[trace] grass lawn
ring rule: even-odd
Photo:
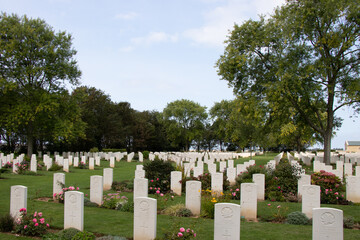
[[[27,208],[30,213],[35,211],[42,212],[47,222],[49,222],[52,228],[63,229],[64,208],[63,204],[51,202],[45,202],[36,200],[41,197],[52,197],[53,172],[42,171],[38,171],[38,175],[18,175],[10,173],[2,173],[0,181],[0,215],[9,212],[10,200],[10,187],[13,185],[23,185],[28,187],[28,201]],[[101,233],[107,235],[115,235],[131,238],[133,234],[133,214],[131,213],[94,207],[85,207],[84,226],[85,230],[96,233]],[[251,222],[241,221],[241,239],[294,239],[298,240],[305,239],[311,239],[312,233],[312,226],[300,226],[285,224],[279,224],[267,222]],[[214,223],[212,219],[196,218],[174,217],[163,215],[158,215],[157,220],[157,235],[161,236],[171,228],[180,227],[191,228],[195,230],[197,234],[197,239],[213,239],[213,233]],[[103,175],[103,168],[109,167],[109,162],[105,161],[101,161],[101,167],[96,167],[95,170],[81,169],[70,168],[70,172],[65,174],[65,185],[68,186],[72,185],[80,188],[80,191],[89,194],[90,180],[90,175]],[[301,211],[301,204],[297,203],[275,202],[264,201],[258,203],[258,213],[259,219],[271,217],[277,210],[277,206],[280,205],[284,215],[294,211]],[[136,166],[141,163],[135,162],[129,163],[125,161],[116,162],[114,170],[114,181],[133,180]],[[360,206],[321,205],[324,207],[331,207],[340,209],[344,211],[344,217],[349,216],[354,217],[355,221],[360,222]],[[344,239],[351,239],[356,240],[360,239],[360,230],[352,230],[344,229]],[[251,157],[260,165],[264,165],[268,161],[273,158],[276,154],[269,154],[262,156]],[[0,233],[0,239],[30,239],[32,238],[21,237]],[[175,197],[174,203],[185,203],[185,199],[182,195],[181,197]],[[249,158],[235,160],[235,165],[251,159]],[[132,193],[120,193],[128,197],[132,201]],[[234,200],[231,202],[239,204],[239,201]],[[106,194],[113,191],[103,192]],[[271,206],[267,205],[271,202]]]

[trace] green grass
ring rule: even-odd
[[[3,173],[0,182],[0,215],[9,212],[10,200],[10,187],[13,185],[23,185],[28,187],[28,212],[41,211],[47,221],[54,229],[63,229],[64,205],[59,203],[38,201],[37,198],[42,197],[52,197],[53,172],[39,171],[37,175],[18,175],[10,173]],[[133,234],[133,214],[119,211],[93,207],[85,207],[84,226],[85,230],[106,235],[115,235],[131,238]],[[278,224],[266,222],[249,222],[241,221],[241,239],[278,239],[311,239],[312,233],[312,226],[299,226],[284,224]],[[195,229],[197,235],[197,239],[213,239],[214,220],[210,219],[198,218],[187,218],[173,217],[165,215],[157,215],[157,235],[161,236],[172,227],[182,227]],[[89,194],[90,178],[91,175],[103,175],[103,168],[109,167],[108,161],[101,161],[101,167],[96,167],[95,170],[81,169],[70,168],[70,172],[65,174],[65,178],[66,186],[74,185],[80,187],[80,191]],[[271,202],[266,201],[258,203],[258,211],[259,221],[262,218],[268,218],[277,211],[276,206],[281,205],[281,208],[285,211],[284,215],[294,211],[301,211],[301,204],[297,203]],[[114,181],[131,180],[134,178],[134,171],[139,162],[131,162],[121,161],[116,163],[114,170]],[[332,207],[344,210],[344,216],[350,216],[354,217],[355,221],[360,222],[360,206],[321,205],[324,207]],[[268,154],[264,156],[257,156],[251,157],[260,165],[264,165],[269,160],[273,158],[277,154]],[[344,239],[360,239],[360,231],[344,229]],[[0,233],[0,239],[30,239],[32,238],[21,237]],[[172,204],[181,203],[185,203],[185,196],[177,197]],[[234,164],[242,163],[249,160],[250,158],[236,159]],[[121,193],[132,200],[132,193]],[[239,204],[239,201],[230,201]],[[270,207],[266,204],[271,203]]]

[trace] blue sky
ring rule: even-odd
[[[147,110],[154,110],[161,111],[170,102],[181,99],[189,99],[209,108],[223,99],[233,99],[232,89],[228,88],[226,82],[219,79],[214,66],[217,60],[224,51],[224,41],[235,22],[239,24],[250,18],[257,19],[258,14],[264,14],[271,13],[274,7],[286,2],[281,0],[124,0],[0,0],[1,11],[43,19],[57,31],[66,31],[72,35],[74,48],[78,51],[76,58],[82,73],[81,84],[95,87],[102,90],[116,102],[125,101],[130,103],[133,108],[140,111]],[[339,111],[345,120],[342,127],[332,142],[333,147],[343,148],[346,140],[360,140],[359,131],[359,120],[349,119],[350,110]]]

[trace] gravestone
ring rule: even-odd
[[[214,240],[219,240],[223,239],[228,240],[240,240],[240,205],[229,203],[218,203],[215,204],[214,227]]]
[[[360,166],[356,166],[355,169],[355,176],[360,177]]]
[[[305,185],[311,185],[311,176],[309,175],[303,174],[303,176],[302,174],[298,180],[298,195],[299,197],[302,196],[302,186]]]
[[[135,178],[145,178],[145,170],[139,169],[141,170],[135,170]]]
[[[20,211],[18,211],[22,208],[27,208],[27,187],[20,185],[13,185],[15,186],[11,186],[10,199],[10,215],[15,219],[19,217],[20,217]]]
[[[344,163],[344,177],[351,176],[352,176],[352,164],[350,163]]]
[[[55,194],[59,194],[59,193],[64,191],[62,189],[64,185],[65,187],[65,174],[63,173],[54,173],[53,176],[53,197],[55,200]]]
[[[343,211],[338,209],[330,208],[313,208],[312,231],[312,240],[342,240],[344,239],[343,234]]]
[[[241,216],[248,220],[256,220],[257,216],[257,187],[255,183],[242,183],[241,186],[241,197],[240,201],[241,209]]]
[[[63,171],[65,172],[69,172],[69,161],[66,157],[63,161]]]
[[[91,157],[90,159],[89,157],[89,170],[94,170],[95,160],[95,159]]]
[[[134,181],[134,187],[133,198],[135,199],[139,197],[148,197],[148,179],[144,178],[135,178]]]
[[[69,154],[68,156],[69,166],[72,166],[73,164],[73,156]]]
[[[103,171],[103,190],[105,191],[110,190],[113,182],[113,169],[111,168],[104,168]]]
[[[227,161],[223,161],[219,163],[219,172],[223,173],[226,168],[227,163],[225,162]]]
[[[199,181],[192,181],[192,180],[186,182],[186,209],[187,207],[191,211],[193,215],[200,215],[201,205],[201,182]]]
[[[136,170],[143,170],[143,165],[136,165]]]
[[[237,164],[236,167],[236,174],[239,175],[246,171],[246,168],[244,164]]]
[[[257,186],[257,200],[263,201],[264,199],[265,201],[265,175],[263,174],[254,174],[252,175],[253,181]]]
[[[78,231],[83,231],[84,229],[84,193],[77,191],[67,191],[66,193],[65,191],[64,210],[64,229],[70,228],[74,228],[80,230]]]
[[[220,196],[223,191],[223,173],[213,173],[215,174],[211,174],[211,190],[213,195],[215,195]]]
[[[96,166],[100,166],[101,165],[101,161],[100,160],[102,159],[98,156],[95,157],[95,162]]]
[[[230,185],[232,185],[236,183],[236,168],[230,167],[228,167],[226,172],[228,181],[230,182]]]
[[[185,163],[183,164],[184,168],[184,173],[186,177],[190,177],[191,175],[191,164],[189,163]]]
[[[172,171],[171,174],[171,190],[176,194],[180,196],[181,196],[182,186],[181,182],[180,182],[182,179],[182,172],[180,171]]]
[[[203,168],[201,167],[195,167],[193,170],[193,177],[197,178],[201,175],[203,174]]]
[[[346,199],[355,203],[360,203],[360,177],[358,176],[348,176],[346,179]]]
[[[139,197],[134,199],[134,219],[133,240],[151,240],[156,238],[157,215],[157,200],[152,198],[143,197]]]
[[[37,172],[37,161],[35,153],[34,155],[33,153],[31,158],[30,165],[30,171],[35,172]]]
[[[312,218],[312,212],[314,208],[320,208],[320,186],[314,185],[303,185],[302,194],[302,213],[304,213],[308,218]]]
[[[110,167],[113,168],[115,167],[115,158],[114,157],[110,157]]]
[[[79,163],[79,157],[74,157],[74,165],[73,163],[74,167],[78,167]]]
[[[210,174],[212,174],[216,173],[217,165],[213,163],[209,163],[208,166],[208,170]]]
[[[97,175],[92,175],[94,176],[90,176],[90,201],[100,205],[102,204],[103,196],[103,176]]]
[[[138,154],[139,162],[143,162],[143,154],[140,152],[138,152]]]
[[[234,168],[234,160],[228,160],[227,163],[228,164],[228,168]]]

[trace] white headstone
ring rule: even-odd
[[[135,178],[145,178],[145,170],[135,170]]]
[[[228,167],[226,172],[228,181],[230,182],[230,185],[232,185],[236,183],[236,168],[230,167]]]
[[[220,173],[224,172],[225,168],[226,170],[226,165],[227,165],[226,161],[223,161],[219,163],[219,172],[222,172]]]
[[[66,193],[65,191],[64,210],[64,229],[70,228],[74,228],[80,230],[78,231],[83,231],[84,229],[84,193],[77,191],[67,191]]]
[[[199,181],[187,181],[186,184],[186,209],[187,207],[191,211],[193,215],[200,215],[201,205],[201,182]]]
[[[355,203],[360,203],[360,177],[358,176],[348,176],[346,179],[346,199]]]
[[[34,153],[31,158],[30,165],[30,171],[35,172],[37,172],[37,161],[36,156]]]
[[[241,186],[241,197],[240,201],[241,209],[241,216],[248,220],[256,220],[257,216],[257,187],[255,183],[242,183]]]
[[[312,212],[314,208],[320,208],[320,186],[314,185],[303,185],[302,194],[302,213],[304,213],[308,218],[312,218]]]
[[[223,173],[215,173],[211,174],[211,188],[212,194],[219,196],[220,196],[223,191]]]
[[[103,190],[105,191],[110,190],[113,182],[113,169],[111,168],[104,168],[103,171]]]
[[[94,176],[90,176],[90,201],[98,204],[99,205],[103,204],[102,203],[103,197],[103,176],[97,175],[92,175]]]
[[[139,162],[143,162],[143,154],[140,152],[138,152]]]
[[[240,205],[229,203],[219,203],[215,204],[214,227],[214,240],[222,240],[220,239],[229,240],[240,240]]]
[[[74,165],[73,163],[74,167],[78,167],[79,163],[79,157],[74,157]]]
[[[144,197],[139,197],[134,199],[134,227],[133,236],[134,240],[152,240],[156,238],[157,215],[157,200],[155,199]]]
[[[58,194],[63,191],[62,189],[65,184],[65,174],[63,173],[54,173],[53,176],[53,197],[55,200],[55,194]]]
[[[352,164],[350,163],[344,163],[344,174],[345,178],[347,176],[352,176]]]
[[[237,164],[236,167],[236,174],[239,175],[243,173],[244,172],[246,172],[246,168],[244,164]]]
[[[265,200],[265,176],[266,175],[258,173],[260,174],[254,174],[252,175],[253,181],[257,186],[257,200],[261,200],[261,201]]]
[[[89,170],[94,170],[95,160],[95,159],[91,157],[90,159],[89,157]]]
[[[228,168],[234,168],[234,160],[229,160],[227,161],[228,165]]]
[[[208,166],[208,170],[210,174],[212,174],[216,173],[217,165],[213,163],[209,163]]]
[[[355,176],[360,177],[360,166],[356,166],[355,169]]]
[[[100,160],[102,159],[98,156],[95,157],[95,162],[96,166],[100,166],[101,165],[101,161]]]
[[[309,175],[303,174],[303,176],[302,174],[298,180],[298,196],[302,196],[302,186],[305,185],[311,185],[311,176]]]
[[[338,209],[330,208],[313,208],[313,216],[312,223],[313,221],[312,232],[312,239],[315,240],[344,240],[343,233],[343,211]]]
[[[27,208],[27,187],[20,185],[13,185],[15,186],[11,186],[10,201],[10,215],[15,219],[19,217],[20,217],[20,211],[18,211],[22,208]]]
[[[69,161],[67,158],[63,160],[63,171],[65,172],[69,172]]]
[[[181,182],[180,182],[182,179],[182,172],[180,171],[172,171],[171,174],[171,190],[176,194],[180,196],[181,196],[182,186]]]
[[[139,197],[148,197],[148,179],[144,178],[135,178],[134,181],[134,190],[133,194],[134,194],[133,198],[135,199]]]
[[[114,157],[110,157],[110,167],[113,168],[115,167],[115,158]]]

